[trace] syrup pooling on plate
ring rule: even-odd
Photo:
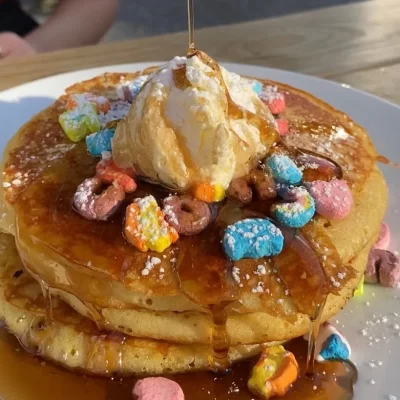
[[[32,393],[40,393],[40,400],[53,400],[55,395],[59,400],[67,400],[72,397],[77,400],[97,400],[102,397],[111,400],[131,399],[132,388],[137,378],[109,379],[84,376],[77,373],[63,369],[51,363],[35,357],[21,349],[16,339],[6,331],[4,327],[0,329],[0,347],[3,359],[0,369],[1,397],[5,399],[16,398],[26,400],[30,400]],[[353,396],[353,386],[357,379],[357,372],[352,364],[344,362],[317,363],[316,368],[316,373],[313,379],[305,377],[304,373],[307,345],[303,339],[297,339],[286,346],[288,350],[295,353],[300,366],[301,378],[296,381],[291,391],[283,398],[293,400],[305,399],[316,400],[351,400]],[[170,376],[169,379],[175,380],[182,388],[186,397],[191,400],[250,400],[255,398],[247,390],[246,385],[249,372],[256,359],[251,359],[232,366],[232,373],[228,375],[216,375],[210,372],[196,372]],[[19,376],[25,376],[22,381]]]

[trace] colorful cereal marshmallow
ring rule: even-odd
[[[265,160],[265,165],[269,170],[274,179],[277,183],[281,183],[291,185],[297,185],[301,181],[302,177],[302,173],[301,171],[290,157],[284,154],[275,154]]]
[[[143,86],[147,81],[149,76],[147,75],[142,75],[133,80],[132,81],[123,83],[122,85],[117,88],[117,94],[118,98],[125,101],[132,102],[135,98]]]
[[[363,295],[364,291],[364,283],[365,279],[363,275],[359,283],[354,291],[354,297],[361,297]]]
[[[64,131],[72,142],[78,142],[84,139],[88,134],[96,132],[100,130],[101,126],[100,121],[95,108],[91,103],[88,103],[84,106],[75,109],[71,111],[67,111],[63,113],[59,116],[59,122]]]
[[[329,322],[325,322],[325,323],[321,325],[318,337],[316,343],[315,359],[320,362],[326,361],[339,360],[346,360],[350,359],[351,353],[351,349],[350,345],[344,336]],[[308,340],[307,335],[304,339]]]
[[[225,192],[224,188],[220,185],[212,185],[208,183],[204,182],[200,182],[193,186],[193,196],[197,199],[209,203],[214,202],[218,202],[223,200],[225,196]]]
[[[390,246],[391,236],[390,230],[387,224],[383,223],[381,223],[381,225],[379,237],[377,241],[374,246],[375,249],[386,250],[388,250],[389,246]]]
[[[105,129],[97,132],[93,134],[86,136],[86,143],[87,149],[90,155],[94,157],[102,156],[100,155],[106,151],[111,151],[111,140],[115,133],[115,129]]]
[[[285,395],[293,383],[297,380],[299,367],[294,355],[290,352],[286,351],[283,346],[277,345],[264,349],[257,364],[253,367],[250,378],[248,382],[248,388],[254,395],[259,396],[263,399],[267,400],[275,396],[281,397]]]
[[[150,250],[162,253],[166,249],[179,238],[177,231],[165,221],[164,214],[159,207],[154,197],[150,195],[143,198],[136,199],[128,207],[126,211],[126,217],[124,233],[129,242],[143,252]]]
[[[260,95],[263,89],[263,86],[261,82],[256,80],[253,80],[252,83],[252,87],[254,91],[257,95]]]
[[[278,128],[279,133],[281,136],[285,135],[289,133],[289,125],[288,120],[287,120],[284,118],[277,118],[276,121]]]
[[[79,185],[73,197],[73,206],[75,210],[85,218],[89,220],[107,220],[118,210],[125,198],[125,192],[117,185],[110,185],[100,193],[99,192],[102,188],[103,184],[99,178],[94,177],[86,179],[83,183]]]
[[[272,114],[276,115],[284,112],[286,108],[285,98],[283,94],[279,92],[277,86],[268,85],[264,87],[262,91],[259,95],[260,99],[268,106]]]
[[[279,195],[284,198],[287,202],[273,204],[271,208],[272,215],[281,223],[286,226],[293,228],[300,228],[306,225],[311,220],[315,213],[315,204],[313,199],[304,187],[298,187],[282,185],[277,185],[277,190]]]
[[[226,254],[231,260],[236,261],[245,258],[251,258],[256,259],[268,256],[277,255],[282,251],[284,239],[281,230],[268,220],[257,218],[249,218],[237,222],[232,225],[228,226],[224,234],[223,241],[223,246]]]
[[[162,377],[149,377],[137,381],[133,389],[133,394],[137,400],[184,400],[184,394],[181,388],[178,383],[169,379]]]
[[[353,206],[353,197],[350,189],[345,180],[337,179],[326,181],[319,180],[305,183],[311,195],[314,199],[316,207],[316,212],[322,216],[332,220],[341,220],[348,216]]]
[[[365,281],[368,283],[379,283],[384,286],[389,287],[396,287],[400,280],[400,261],[398,256],[390,251],[373,248],[370,252],[365,273]]]
[[[112,158],[107,157],[98,162],[96,166],[96,176],[105,184],[116,184],[123,189],[124,193],[131,193],[135,192],[137,188],[137,184],[133,178],[135,172],[131,169],[127,169],[119,168],[114,162]]]

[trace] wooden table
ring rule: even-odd
[[[196,44],[218,60],[261,65],[295,71],[327,78],[346,83],[400,104],[400,0],[373,0],[289,15],[281,17],[203,29],[196,32]],[[143,61],[166,60],[185,51],[187,40],[187,32],[183,32],[155,37],[117,42],[55,52],[14,60],[3,60],[0,64],[0,90],[53,74],[106,65]]]

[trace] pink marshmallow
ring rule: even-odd
[[[391,239],[391,236],[389,226],[382,222],[379,237],[374,247],[376,249],[387,250],[389,247]]]
[[[318,180],[320,181],[307,182],[306,185],[312,197],[314,198],[316,207],[316,212],[322,216],[332,220],[340,220],[346,217],[350,212],[353,205],[353,199],[351,191],[345,180],[332,180],[328,182]]]
[[[365,274],[365,278],[366,282],[371,283],[376,283],[379,281],[381,285],[388,287],[395,287],[400,280],[400,267],[399,258],[393,253],[389,251],[385,250],[376,249],[372,249],[370,253]]]
[[[371,250],[364,275],[364,278],[366,283],[374,284],[378,283],[379,279],[378,272],[376,256]]]
[[[289,133],[289,125],[287,120],[283,118],[277,118],[276,121],[280,135],[285,135]]]
[[[169,379],[161,377],[150,377],[138,381],[135,385],[133,389],[133,394],[137,400],[184,400],[184,394],[179,384]]]

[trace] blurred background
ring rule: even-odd
[[[120,0],[120,6],[117,19],[102,41],[109,41],[143,37],[186,30],[187,26],[186,11],[186,0]],[[276,16],[313,9],[355,2],[360,0],[227,0],[196,0],[195,5],[195,18],[196,28],[233,23]],[[40,23],[44,22],[57,3],[57,0],[22,0],[21,5]]]

